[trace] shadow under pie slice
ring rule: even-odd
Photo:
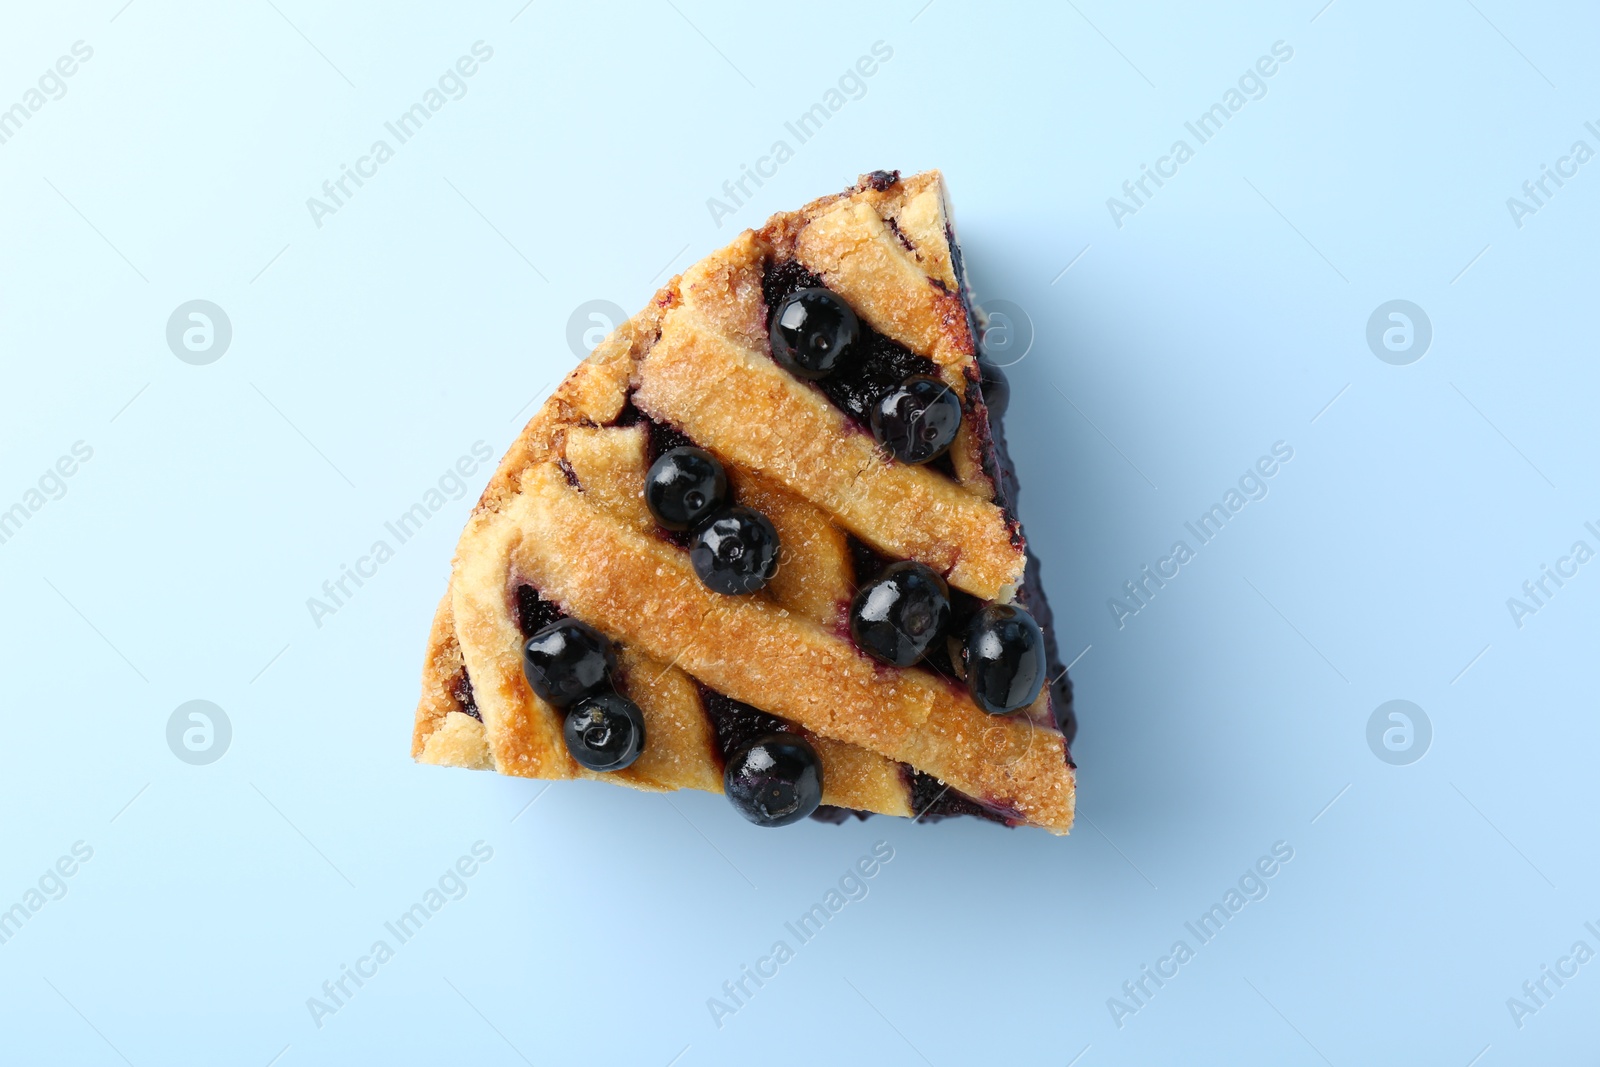
[[[412,745],[418,761],[537,778],[603,778],[642,789],[726,792],[737,811],[760,825],[784,825],[809,814],[836,822],[848,811],[931,819],[964,813],[1065,834],[1074,820],[1070,685],[1058,660],[1038,574],[1015,514],[1015,482],[991,399],[998,372],[978,360],[976,313],[967,293],[941,175],[873,172],[850,189],[772,218],[676,277],[567,376],[507,452],[468,522],[430,636]]]

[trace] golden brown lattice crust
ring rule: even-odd
[[[909,768],[933,776],[1012,820],[1066,833],[1073,819],[1074,777],[1045,692],[1024,714],[997,718],[983,714],[960,687],[924,669],[890,669],[859,652],[847,636],[845,612],[854,587],[847,533],[886,556],[923,561],[979,599],[1008,601],[1021,584],[1025,561],[1020,535],[998,504],[980,453],[988,413],[973,395],[975,345],[948,238],[952,231],[940,176],[933,171],[877,189],[869,183],[778,216],[676,277],[569,375],[512,445],[479,502],[458,545],[449,591],[434,618],[412,750],[418,760],[540,778],[598,777],[644,789],[722,789],[720,755],[700,685],[787,720],[812,741],[824,765],[825,803],[893,815],[911,815]],[[824,279],[874,330],[929,358],[969,403],[952,455],[955,477],[891,460],[815,387],[788,374],[769,356],[761,278],[768,262],[793,259]],[[617,425],[630,401],[640,412],[685,434],[724,461],[739,502],[760,509],[779,531],[783,564],[766,590],[751,597],[720,597],[699,582],[684,551],[660,537],[641,495],[649,448],[644,425]],[[522,675],[515,589],[522,584],[613,638],[621,647],[621,686],[645,715],[647,745],[632,767],[603,776],[580,768],[565,750],[559,712],[534,695]],[[462,711],[466,677],[481,721]]]

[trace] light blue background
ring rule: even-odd
[[[476,5],[98,2],[10,6],[0,18],[0,106],[10,106],[78,39],[95,54],[0,152],[0,350],[5,361],[0,507],[10,506],[79,439],[95,454],[0,552],[5,679],[0,908],[82,839],[95,855],[0,951],[0,1060],[27,1064],[716,1063],[1554,1063],[1593,1053],[1600,964],[1589,965],[1519,1029],[1505,1003],[1600,921],[1594,656],[1600,564],[1589,564],[1519,630],[1505,602],[1600,520],[1593,316],[1600,163],[1591,163],[1519,230],[1505,202],[1600,120],[1590,9],[1484,0],[1186,5],[816,4],[773,8],[679,0],[604,11],[537,0]],[[407,750],[423,643],[456,536],[486,471],[319,629],[305,604],[480,439],[498,454],[573,358],[567,320],[588,299],[638,308],[662,281],[750,225],[878,167],[945,170],[977,293],[1026,308],[1037,339],[1016,367],[1008,431],[1065,658],[1077,657],[1081,820],[1070,839],[967,822],[755,830],[714,797],[523,781],[412,765]],[[1279,440],[1295,450],[1269,488],[1120,631],[1106,603]],[[895,859],[719,1031],[706,1004],[880,839]],[[1295,52],[1253,100],[1120,230],[1105,204],[1280,39]],[[494,58],[320,230],[304,206],[479,39]],[[704,206],[879,39],[894,58],[720,230]],[[479,839],[494,858],[320,1030],[305,1005]],[[1121,1029],[1106,1004],[1279,840],[1295,858]],[[1367,316],[1393,297],[1423,306],[1435,335],[1421,362],[1391,367],[1365,345]],[[226,309],[235,338],[214,365],[180,363],[163,336],[172,309],[200,297]],[[182,764],[164,740],[172,709],[197,697],[225,708],[234,739],[219,763]],[[1435,737],[1420,763],[1391,767],[1367,748],[1368,715],[1397,697],[1425,709]]]

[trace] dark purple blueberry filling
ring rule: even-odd
[[[725,761],[728,753],[766,734],[795,730],[793,724],[736,700],[696,682],[702,704],[716,739],[718,759]]]
[[[853,569],[854,585],[858,588],[876,579],[883,569],[896,561],[878,553],[867,544],[851,534],[847,534],[847,544],[850,552]]]
[[[646,420],[646,416],[634,405],[631,390],[618,414],[608,425],[615,427],[628,428]]]
[[[648,459],[652,464],[665,453],[675,448],[684,447],[695,447],[695,443],[686,434],[669,424],[658,422],[640,413],[640,417],[648,424]],[[630,399],[629,407],[633,407]]]
[[[910,791],[912,812],[917,821],[932,822],[948,817],[969,815],[1011,826],[1017,825],[1020,819],[997,812],[932,776],[910,767],[903,767],[903,773],[907,775]]]
[[[454,677],[450,685],[450,691],[453,698],[459,706],[457,710],[469,715],[475,719],[482,721],[482,717],[475,701],[475,697],[470,677],[464,667]]]
[[[691,446],[695,443],[680,431],[668,424],[657,422],[637,407],[630,392],[617,416],[607,425],[623,428],[644,424],[647,432],[647,462],[652,463],[664,453],[675,447]]]
[[[891,231],[907,251],[914,251],[914,247],[910,241],[900,229],[896,220],[889,216],[884,220]],[[944,289],[943,283],[935,279],[930,279],[936,285]]]
[[[899,181],[900,174],[898,170],[889,171],[881,170],[875,170],[863,176],[862,181],[877,191],[881,192],[886,190]]]
[[[565,613],[551,601],[544,600],[531,585],[521,584],[516,587],[516,622],[524,638],[530,637],[535,633],[556,622],[567,617]]]

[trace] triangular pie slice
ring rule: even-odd
[[[429,640],[412,748],[418,761],[544,779],[601,778],[642,789],[723,791],[737,773],[779,775],[795,814],[840,821],[852,812],[931,819],[964,813],[1065,834],[1074,819],[1071,686],[1057,658],[1048,608],[1015,513],[1016,487],[998,422],[1006,385],[975,344],[981,314],[971,303],[941,175],[877,171],[842,193],[775,216],[675,278],[568,375],[510,448],[467,523]],[[776,569],[759,589],[725,592],[698,566],[718,553],[714,517],[674,533],[645,484],[654,464],[701,462],[719,468],[712,503],[744,514],[735,532],[752,554],[713,565],[749,568],[762,545],[777,548]],[[532,637],[567,669],[587,699],[536,693],[524,651]],[[917,662],[890,661],[852,626],[875,609],[880,633],[926,646]],[[621,770],[591,770],[581,745],[624,742],[642,732]],[[774,311],[804,348],[773,354]],[[932,587],[945,588],[946,614],[896,615],[939,600]],[[940,456],[918,463],[917,443],[950,441]],[[735,807],[757,822],[742,777]],[[995,688],[1029,702],[1007,714]],[[823,351],[824,377],[802,357]],[[685,447],[706,459],[660,458]],[[706,493],[672,498],[703,505]],[[838,332],[853,312],[855,335]]]

